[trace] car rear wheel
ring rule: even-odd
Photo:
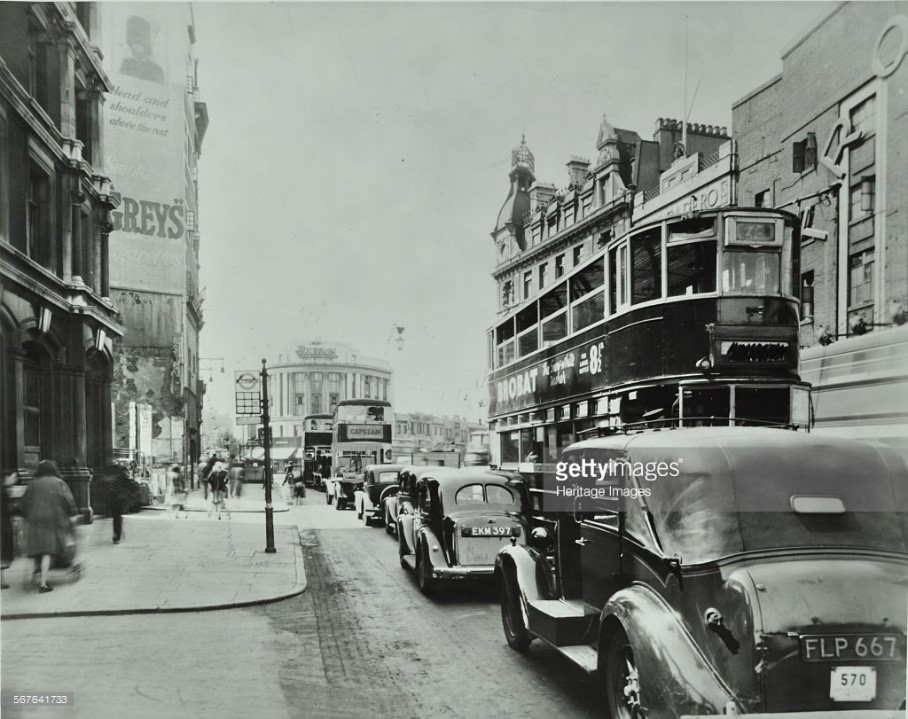
[[[502,622],[507,643],[513,649],[519,652],[525,651],[532,641],[532,636],[527,629],[522,615],[514,579],[505,572],[502,577],[500,598]]]
[[[641,703],[641,691],[640,680],[632,645],[623,629],[618,628],[608,646],[605,664],[605,685],[606,701],[610,718],[615,719],[645,719]]]
[[[419,588],[423,595],[427,596],[431,596],[435,587],[435,581],[431,574],[431,564],[428,558],[428,550],[424,543],[421,548],[417,553],[416,566],[417,580]]]

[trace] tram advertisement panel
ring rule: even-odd
[[[560,400],[608,386],[605,362],[605,341],[600,334],[599,338],[511,373],[490,384],[490,415],[536,406],[541,403]]]

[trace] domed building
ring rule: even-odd
[[[363,354],[349,344],[314,341],[300,345],[268,363],[270,414],[272,431],[275,447],[301,447],[303,420],[305,416],[315,414],[331,414],[339,401],[344,399],[363,398],[393,401],[392,383],[393,373],[389,363]],[[254,425],[244,427],[244,441],[252,438],[256,430]]]

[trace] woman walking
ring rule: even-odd
[[[212,501],[212,505],[207,516],[211,516],[212,509],[216,512],[218,520],[220,520],[222,507],[224,503],[227,490],[228,470],[226,463],[220,460],[216,460],[212,466],[208,476],[208,480]]]
[[[27,543],[29,554],[34,558],[40,569],[39,592],[43,593],[53,591],[47,583],[47,577],[53,555],[63,555],[72,535],[71,517],[76,513],[75,503],[70,489],[62,479],[55,463],[44,459],[38,465],[33,478],[29,483],[22,500],[23,513],[27,523]]]
[[[188,512],[186,508],[187,499],[188,495],[186,490],[185,481],[181,471],[181,467],[177,464],[172,464],[168,471],[167,476],[168,495],[170,499],[170,510],[172,515],[175,519],[179,517],[179,510],[183,510],[185,517],[188,518]]]

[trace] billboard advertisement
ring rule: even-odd
[[[103,27],[105,65],[113,86],[103,106],[104,168],[123,200],[111,217],[114,228],[110,236],[110,278],[113,287],[183,294],[186,282],[186,211],[185,102],[188,68],[187,5],[166,3],[104,3],[100,5]]]

